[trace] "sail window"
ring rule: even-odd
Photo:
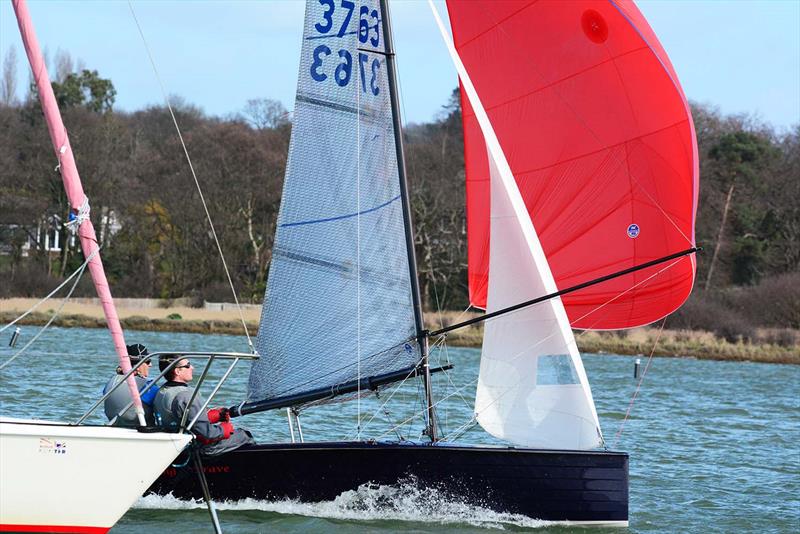
[[[550,355],[539,356],[537,364],[537,385],[558,385],[579,384],[580,382],[569,354],[556,354]]]

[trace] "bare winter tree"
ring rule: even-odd
[[[54,82],[63,83],[70,74],[76,72],[74,63],[69,52],[58,49],[56,52],[54,59],[53,71],[54,75]]]
[[[281,102],[266,98],[248,100],[240,117],[254,128],[259,130],[277,128],[289,123],[288,112]]]
[[[17,88],[17,81],[16,77],[17,59],[16,48],[12,45],[8,50],[4,59],[2,73],[2,78],[0,81],[0,102],[7,106],[14,106],[17,100],[16,94]]]

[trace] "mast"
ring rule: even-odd
[[[428,354],[428,337],[424,327],[424,323],[418,277],[417,265],[414,244],[414,235],[412,222],[403,144],[399,100],[396,83],[396,68],[391,29],[388,0],[380,0],[383,32],[385,41],[387,73],[396,148],[406,242],[411,282],[416,333],[421,353],[421,365],[424,371],[423,377],[427,408],[427,432],[432,442],[437,441],[437,437]]]
[[[122,330],[101,261],[95,231],[89,217],[89,203],[82,186],[66,129],[61,118],[48,74],[25,0],[12,0],[22,38],[36,84],[52,144],[59,163],[59,168],[70,207],[70,220],[75,216],[82,250],[85,257],[90,258],[88,266],[95,288],[101,303],[123,373],[128,374],[131,367]],[[126,380],[133,401],[140,425],[145,426],[144,410],[134,378],[131,373]]]

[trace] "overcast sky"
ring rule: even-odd
[[[213,115],[227,115],[241,110],[248,99],[265,97],[280,100],[289,110],[293,106],[301,38],[303,3],[292,0],[209,1],[151,1],[132,3],[169,94],[177,94]],[[715,105],[724,113],[751,113],[783,131],[800,122],[800,0],[639,0],[639,6],[669,54],[689,99]],[[134,110],[162,102],[159,88],[127,2],[29,0],[29,6],[40,42],[52,57],[61,49],[112,81],[118,91],[116,109]],[[457,78],[426,3],[419,0],[391,0],[405,121],[419,122],[433,119],[457,84]],[[0,52],[4,58],[9,46],[17,47],[19,85],[27,86],[28,71],[10,1],[0,0]],[[438,3],[441,13],[447,12],[443,2]]]

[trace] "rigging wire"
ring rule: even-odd
[[[626,294],[663,273],[688,256],[685,256],[673,262],[622,292],[598,306],[589,311],[581,317],[577,318],[572,322],[577,322],[603,308],[620,298]],[[541,339],[534,344],[518,352],[509,362],[512,362],[523,355],[531,349],[543,343],[557,334],[555,332]],[[521,376],[518,381],[499,395],[480,412],[475,413],[476,417],[482,412],[492,406],[523,381]],[[477,378],[474,382],[476,384]]]
[[[385,408],[388,403],[409,379],[414,373],[413,369],[403,380],[399,382],[390,395],[386,398],[374,412],[370,418],[363,426],[364,428],[368,427],[371,422],[378,416],[381,411],[385,409]],[[352,434],[348,436],[348,440],[352,435]]]
[[[59,291],[74,277],[80,273],[82,273],[88,263],[95,255],[99,251],[99,247],[95,252],[93,252],[85,262],[75,271],[58,286],[47,295],[18,317],[6,325],[0,328],[0,333],[1,333],[21,320],[31,313],[42,304],[48,300]]]
[[[398,383],[390,395],[382,402],[363,426],[365,430],[369,425],[379,414],[383,409],[385,412],[385,407],[406,382],[414,375],[418,368],[416,367],[410,371],[409,374]],[[440,340],[437,340],[431,348],[431,349],[435,349]],[[446,373],[447,375],[447,371],[442,371]]]
[[[219,254],[240,318],[248,344],[252,352],[256,352],[255,351],[244,316],[222,249],[198,179],[191,159],[179,126],[151,51],[138,20],[131,2],[129,0],[128,5],[136,26],[141,38],[160,88],[164,100],[174,125],[198,192],[204,210],[210,227],[211,232]]]
[[[356,206],[357,210],[356,221],[356,264],[357,268],[356,281],[357,323],[356,340],[357,348],[356,352],[357,364],[357,439],[361,440],[361,319],[361,296],[360,292],[361,286],[361,254],[361,197],[360,193],[361,165],[361,133],[360,129],[361,121],[361,108],[360,93],[358,89],[358,84],[354,83],[352,86],[356,96],[356,163],[357,167],[356,172]]]
[[[458,427],[444,438],[447,441],[452,441],[460,437],[473,428],[478,424],[477,420],[478,419],[474,416],[465,423]]]
[[[408,418],[399,423],[385,432],[379,435],[376,439],[379,439],[414,420],[418,417],[423,417],[427,410],[427,406],[423,406],[420,410],[414,413]],[[435,407],[439,404],[444,402],[454,396],[459,392],[475,384],[475,380],[462,386],[454,393],[445,396],[433,402],[432,406]],[[419,384],[418,382],[418,387],[422,387]]]
[[[90,255],[73,275],[60,285],[59,288],[77,273],[78,275],[76,279],[73,283],[69,291],[57,309],[46,323],[32,339],[27,343],[14,355],[0,365],[0,372],[9,365],[29,348],[47,329],[57,317],[71,296],[81,279],[87,265],[99,251],[99,247]]]
[[[616,448],[628,419],[632,411],[635,402],[653,358],[655,350],[664,328],[667,318],[665,317],[662,321],[651,351],[644,369],[640,377],[635,390],[630,401],[625,415],[616,434],[612,448]]]
[[[680,258],[673,262],[605,302],[589,311],[583,316],[576,319],[578,321],[610,304],[627,293],[658,276],[669,269],[684,258]],[[434,403],[434,406],[450,398],[460,394],[460,392],[475,385],[478,379],[477,378],[456,389],[453,393],[443,397]],[[524,377],[521,377],[517,383],[510,386],[493,401],[486,406],[482,411],[486,410],[521,383]],[[544,342],[556,334],[551,334],[516,354],[511,361],[522,356],[530,349]],[[396,428],[405,424],[418,415],[414,414],[411,418],[407,419],[388,431],[391,432]],[[457,429],[470,425],[472,420],[477,420],[477,416],[482,412],[475,412],[472,419]],[[379,435],[378,438],[385,436],[386,433]]]

